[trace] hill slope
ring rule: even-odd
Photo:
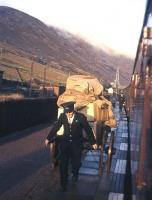
[[[123,86],[129,84],[130,74],[132,69],[133,61],[130,59],[124,56],[115,55],[109,54],[100,49],[99,49],[79,38],[78,38],[71,34],[53,27],[49,27],[39,20],[29,15],[15,9],[7,7],[0,6],[0,47],[4,49],[10,49],[23,57],[31,58],[33,55],[38,62],[40,57],[47,58],[48,65],[61,70],[66,73],[84,73],[86,72],[95,74],[99,79],[111,81],[115,79],[116,68],[119,67],[120,69],[120,82]]]

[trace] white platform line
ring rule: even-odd
[[[120,150],[125,151],[127,151],[128,147],[128,144],[126,143],[121,143],[120,146]]]
[[[139,152],[139,145],[131,143],[131,151],[135,151]]]
[[[127,138],[128,138],[128,134],[129,133],[125,132],[123,134],[122,132],[122,137]]]
[[[126,172],[126,165],[127,161],[126,160],[122,160],[118,159],[116,163],[116,167],[115,168],[114,173],[125,174]]]
[[[116,193],[110,192],[108,196],[108,200],[123,200],[124,198],[124,194],[120,193]]]

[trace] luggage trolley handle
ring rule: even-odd
[[[109,146],[107,150],[107,154],[106,169],[107,175],[109,175],[110,171],[111,163],[112,159],[112,155],[115,154],[115,148],[113,147],[114,143],[114,138],[115,132],[113,129],[111,132],[110,142]]]

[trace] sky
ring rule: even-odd
[[[15,8],[24,12],[39,19],[49,25],[55,26],[59,28],[63,29],[81,37],[93,44],[99,47],[103,46],[107,46],[117,52],[133,57],[135,56],[140,35],[143,22],[144,12],[145,12],[146,0],[42,0],[0,0],[0,5]]]

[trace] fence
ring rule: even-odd
[[[28,127],[36,125],[41,123],[45,123],[56,119],[57,115],[57,110],[56,99],[54,98],[45,98],[41,99],[23,99],[0,102],[0,136],[1,136],[14,131],[22,130]]]

